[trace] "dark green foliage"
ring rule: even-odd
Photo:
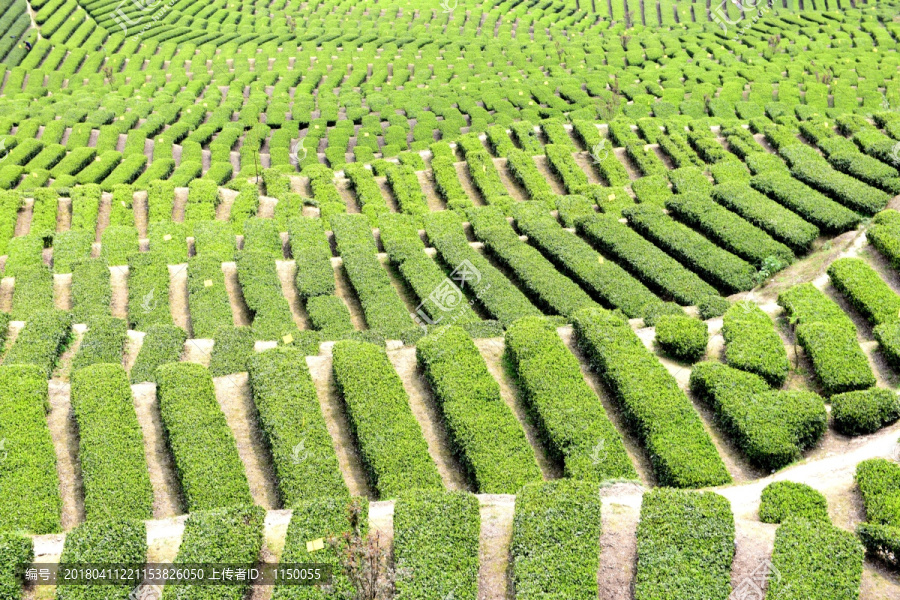
[[[60,559],[62,563],[78,563],[94,565],[102,564],[127,566],[143,564],[147,556],[146,525],[136,517],[132,519],[118,518],[96,521],[88,521],[67,533]],[[136,577],[127,585],[62,585],[57,587],[57,599],[62,600],[127,600],[136,586],[141,582],[140,577]]]
[[[231,307],[220,262],[214,256],[197,255],[190,258],[188,264],[188,296],[191,319],[191,326],[194,338],[212,338],[218,327],[232,319]]]
[[[655,322],[656,334],[656,341],[664,352],[677,359],[689,362],[694,362],[700,359],[706,352],[709,336],[706,323],[684,315],[663,315]]]
[[[87,331],[84,335],[82,341],[72,362],[73,371],[92,365],[100,363],[108,363],[121,364],[127,335],[127,325],[124,320],[111,317],[97,317],[92,320]]]
[[[247,327],[222,326],[218,329],[214,336],[215,343],[210,360],[209,370],[212,377],[216,377],[247,371],[247,362],[254,353],[255,342],[252,330]]]
[[[708,296],[700,301],[697,306],[700,318],[706,320],[724,316],[731,306],[731,303],[725,298],[718,296]]]
[[[862,258],[847,258],[837,259],[828,269],[828,273],[835,288],[843,294],[850,302],[873,326],[900,320],[900,298]]]
[[[46,379],[50,378],[53,369],[61,352],[70,339],[72,320],[70,314],[63,311],[52,310],[37,312],[31,317],[17,337],[13,346],[7,354],[4,360],[4,365],[34,365],[40,367]]]
[[[105,258],[86,259],[74,264],[72,278],[72,313],[74,322],[82,324],[90,324],[95,318],[111,317],[111,302],[112,298],[111,281],[111,274]]]
[[[17,273],[13,292],[12,313],[13,320],[20,320],[29,321],[39,313],[54,309],[53,296],[53,277],[49,269],[43,265],[21,268]]]
[[[766,379],[771,386],[780,387],[784,382],[788,374],[790,366],[784,345],[770,317],[753,302],[741,302],[732,306],[724,315],[722,332],[725,342],[725,358],[727,365],[759,375]]]
[[[831,414],[835,429],[843,434],[852,436],[873,433],[881,428],[894,422],[900,417],[900,399],[895,392],[885,389],[874,388],[867,390],[859,390],[836,395],[831,398],[832,409]]]
[[[275,260],[272,256],[256,251],[245,250],[240,252],[237,258],[237,270],[245,302],[253,315],[252,332],[256,340],[281,340],[297,331],[288,301],[283,294]]]
[[[895,566],[900,564],[900,494],[900,464],[883,458],[875,458],[858,463],[855,478],[864,502],[867,522],[858,525],[857,532],[867,551],[874,556],[878,556]]]
[[[0,597],[4,600],[18,600],[23,597],[22,588],[22,583],[16,575],[21,564],[30,564],[34,558],[32,539],[23,534],[0,532]]]
[[[158,324],[150,326],[147,330],[140,350],[130,373],[131,383],[156,382],[156,369],[161,365],[178,361],[184,349],[184,345],[187,339],[187,334],[182,328],[171,325],[162,325]]]
[[[309,298],[306,303],[306,310],[309,316],[313,329],[320,331],[325,338],[338,338],[354,331],[349,310],[343,300],[339,296],[323,295]]]
[[[131,330],[146,331],[154,325],[173,325],[169,301],[170,279],[169,270],[163,255],[151,252],[134,254],[129,259],[128,286],[128,320]]]
[[[826,498],[819,492],[805,484],[786,481],[777,481],[766,486],[761,495],[761,501],[759,509],[759,517],[762,522],[779,524],[789,517],[793,517],[811,520],[820,520],[830,524]]]

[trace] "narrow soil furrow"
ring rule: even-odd
[[[238,192],[227,188],[219,188],[219,195],[220,201],[215,210],[215,220],[228,221],[230,218],[230,212],[235,199],[238,195]]]
[[[770,574],[769,567],[774,547],[774,538],[778,525],[748,520],[736,519],[735,524],[735,553],[732,565],[731,576],[732,588],[744,590],[763,590],[767,589]],[[772,578],[777,574],[771,573]]]
[[[185,209],[188,197],[188,188],[175,188],[172,218],[173,222],[184,222],[185,214]]]
[[[17,219],[14,231],[14,236],[17,237],[25,235],[30,231],[30,227],[33,214],[34,199],[26,199],[17,211]]]
[[[61,521],[63,530],[68,531],[84,521],[84,496],[80,466],[78,459],[78,434],[70,403],[70,387],[68,383],[52,380],[49,383],[49,396],[50,410],[47,419],[57,458],[57,472],[59,480],[62,505]]]
[[[394,265],[389,262],[386,254],[379,254],[379,259],[388,275],[395,290],[403,301],[410,315],[415,314],[418,307],[418,301],[414,293],[402,278]],[[410,327],[415,326],[410,317]]]
[[[394,536],[394,513],[395,503],[392,499],[391,501],[384,501],[370,502],[369,507],[369,530],[376,535],[379,546],[388,552],[392,552],[392,548]]]
[[[130,372],[143,345],[145,333],[128,329],[122,363],[127,372]]]
[[[273,218],[277,201],[276,199],[264,196],[260,197],[256,216],[260,218]]]
[[[57,223],[56,232],[63,232],[69,230],[71,225],[71,214],[72,202],[70,198],[59,198],[57,212]]]
[[[350,313],[351,321],[356,330],[365,330],[367,327],[362,307],[353,289],[340,258],[334,257],[332,260],[332,265],[335,271],[336,295],[340,297],[348,308]]]
[[[156,385],[151,383],[132,385],[132,396],[137,417],[143,431],[144,452],[154,496],[153,507],[153,519],[163,519],[175,516],[184,512],[180,486],[174,464],[167,446],[156,395]]]
[[[475,206],[482,206],[486,204],[482,196],[475,186],[473,181],[469,173],[467,163],[463,162],[458,162],[453,164],[462,187],[466,194],[472,201]]]
[[[440,197],[435,188],[432,171],[429,170],[425,171],[416,171],[416,175],[421,189],[425,195],[429,210],[433,212],[447,209],[446,205]]]
[[[538,170],[548,183],[553,192],[558,195],[566,195],[566,191],[561,181],[552,173],[546,156],[535,156],[534,159],[535,164]]]
[[[302,305],[294,283],[297,268],[295,261],[276,261],[276,266],[282,289],[282,293],[287,300],[290,307],[293,319],[298,328],[302,330],[306,330],[311,328],[307,315]]]
[[[326,425],[332,439],[342,473],[351,495],[374,498],[367,481],[365,470],[350,432],[349,422],[333,376],[331,356],[311,356],[306,359],[316,389],[319,402]]]
[[[478,600],[512,600],[514,592],[510,576],[511,569],[509,553],[512,539],[515,502],[515,495],[479,495],[481,523],[479,550],[480,565],[478,580]]]
[[[0,282],[0,311],[11,313],[15,279],[11,277],[4,277]]]
[[[641,495],[637,495],[604,499],[601,511],[602,528],[601,532],[598,583],[600,600],[632,600],[632,584],[635,572],[637,557],[636,532],[639,519]]]
[[[101,196],[101,200],[99,206],[99,211],[97,219],[95,242],[100,244],[103,231],[109,226],[110,222],[112,197],[111,193],[104,192]]]
[[[145,191],[136,191],[133,196],[133,201],[132,205],[134,216],[135,225],[138,230],[140,239],[146,239],[148,236],[148,222],[149,218],[148,211],[148,193]]]
[[[418,367],[415,347],[410,346],[387,352],[389,357],[409,397],[411,409],[421,429],[427,443],[429,452],[437,467],[444,485],[447,489],[475,491],[467,479],[463,467],[454,455],[451,441],[438,407],[423,373]]]
[[[505,158],[494,158],[493,162],[501,180],[510,196],[517,201],[529,200],[529,196],[525,188],[521,186],[512,174],[508,166],[508,160]]]
[[[400,212],[399,205],[394,197],[386,178],[386,177],[381,176],[374,178],[385,201],[388,207],[391,212]]]
[[[252,322],[250,310],[245,302],[240,285],[235,262],[224,262],[221,267],[224,274],[225,287],[228,294],[232,312],[234,326],[250,326]]]
[[[528,417],[526,409],[521,400],[521,393],[516,384],[512,373],[508,371],[508,359],[505,353],[505,344],[503,338],[486,338],[474,340],[480,353],[486,362],[489,372],[499,385],[501,396],[522,426],[529,443],[533,448],[538,465],[545,480],[561,478],[563,474],[560,465],[554,463],[541,443],[538,433]]]
[[[192,332],[190,319],[188,297],[187,263],[177,265],[169,265],[168,268],[170,277],[169,298],[170,309],[174,324],[184,329],[190,337]]]
[[[251,396],[247,373],[237,373],[213,378],[216,397],[235,438],[239,455],[244,466],[254,503],[269,510],[280,508],[279,496],[275,486],[275,478],[270,456],[263,437],[257,426],[258,418],[257,412]]]
[[[590,184],[602,184],[603,182],[598,173],[592,157],[588,152],[579,152],[572,155],[576,163],[586,175]]]
[[[110,266],[110,282],[112,290],[111,309],[113,317],[127,319],[128,289],[127,285],[128,271],[128,266]]]
[[[54,307],[59,310],[71,310],[72,306],[71,291],[72,273],[66,274],[54,274],[53,279],[53,285]]]
[[[361,212],[361,208],[354,193],[351,189],[350,182],[348,179],[340,178],[335,179],[335,185],[348,211],[346,212],[355,214]]]

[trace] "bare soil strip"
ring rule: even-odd
[[[250,311],[245,302],[240,285],[235,262],[226,262],[222,264],[222,269],[224,276],[226,290],[228,294],[232,312],[233,320],[235,326],[249,326],[252,322]]]
[[[515,495],[479,495],[481,524],[479,555],[480,560],[478,596],[479,600],[514,600],[514,591],[510,578],[511,568],[509,552],[512,539]]]
[[[70,339],[68,345],[59,357],[52,374],[52,378],[64,381],[68,381],[68,377],[71,370],[71,363],[80,346],[87,327],[82,324],[77,324],[73,326]]]
[[[203,365],[208,368],[210,363],[211,355],[214,345],[214,340],[210,339],[204,339],[195,338],[186,340],[181,358],[181,362],[191,362]]]
[[[112,197],[111,193],[103,192],[100,200],[95,240],[96,243],[100,243],[103,231],[109,226],[110,222]]]
[[[388,352],[389,357],[409,397],[411,409],[421,429],[427,443],[429,452],[437,467],[444,485],[447,489],[475,491],[467,480],[463,467],[453,454],[451,441],[429,386],[417,364],[415,347],[410,346]]]
[[[57,458],[57,472],[59,480],[62,505],[62,527],[64,531],[69,531],[84,520],[84,500],[80,466],[78,459],[78,436],[74,419],[71,412],[70,395],[70,387],[68,383],[50,380],[49,385],[50,410],[47,419]]]
[[[553,192],[558,195],[566,195],[566,191],[561,181],[552,173],[546,156],[535,156],[534,159],[535,164],[538,170],[548,183]]]
[[[71,225],[71,214],[72,202],[70,198],[58,198],[57,219],[57,225],[56,232],[63,232],[69,230]]]
[[[4,277],[0,282],[0,310],[9,313],[12,309],[12,302],[15,280],[11,277]]]
[[[72,274],[53,274],[53,285],[54,307],[59,310],[71,310],[72,306],[71,295]]]
[[[17,220],[13,235],[16,237],[26,235],[30,230],[31,221],[33,216],[33,211],[34,199],[26,199],[22,205],[18,210],[17,215]]]
[[[768,524],[755,521],[737,519],[735,523],[735,554],[732,565],[731,576],[732,587],[737,588],[742,585],[747,586],[751,584],[747,580],[754,582],[764,590],[769,586],[766,576],[774,547],[774,537],[778,526],[774,524]]]
[[[187,263],[178,265],[168,265],[170,278],[169,297],[170,309],[174,324],[184,329],[190,337],[192,331],[189,311],[188,296]]]
[[[494,158],[493,162],[501,180],[510,196],[517,201],[524,201],[529,199],[528,193],[516,180],[512,175],[508,167],[508,160],[505,158]]]
[[[362,307],[352,288],[340,258],[332,258],[332,263],[335,273],[336,288],[335,292],[337,296],[341,297],[347,307],[348,307],[353,325],[356,330],[365,330],[367,327]]]
[[[311,328],[307,315],[301,304],[294,282],[296,271],[296,265],[294,261],[276,261],[276,266],[282,289],[282,293],[287,300],[290,307],[293,319],[299,329],[304,330]]]
[[[270,457],[262,435],[257,426],[258,416],[250,391],[247,373],[236,373],[213,379],[217,399],[235,438],[239,455],[244,465],[254,503],[269,510],[280,508],[280,502],[274,483],[275,479]]]
[[[256,216],[260,218],[274,218],[275,208],[277,204],[277,200],[274,198],[264,196],[260,196],[259,203]]]
[[[537,431],[526,414],[525,408],[520,399],[521,395],[512,375],[506,368],[505,346],[503,338],[475,339],[475,344],[486,363],[490,373],[500,386],[500,392],[502,397],[524,429],[528,441],[532,447],[539,467],[545,480],[562,478],[562,468],[551,460],[540,440]]]
[[[604,499],[601,510],[602,528],[600,542],[600,553],[598,579],[599,600],[632,600],[632,584],[634,577],[637,558],[636,530],[639,519],[641,497],[638,495]]]
[[[127,372],[130,372],[142,347],[144,338],[146,333],[132,330],[128,330],[123,357],[123,365]]]
[[[175,188],[172,218],[173,222],[184,222],[185,213],[185,209],[188,197],[188,188]]]
[[[592,156],[586,152],[578,152],[572,154],[574,160],[586,175],[590,184],[601,184],[603,183],[594,166]]]
[[[187,515],[185,515],[158,521],[147,521],[148,563],[173,563],[181,544]]]
[[[395,502],[391,501],[384,501],[370,502],[369,507],[369,527],[371,532],[378,536],[379,546],[389,551],[392,547],[394,535],[394,526],[393,522]]]
[[[111,309],[113,317],[127,319],[128,289],[127,285],[128,271],[128,266],[110,266],[110,280],[112,291]]]
[[[332,368],[332,360],[330,356],[311,356],[306,358],[316,389],[323,416],[332,439],[342,473],[351,495],[375,499],[369,487],[364,469],[350,432],[350,428],[342,402],[339,396]]]
[[[425,195],[430,212],[446,210],[446,205],[441,199],[435,188],[432,171],[428,170],[426,171],[416,171],[416,175],[422,191]]]
[[[637,440],[630,432],[619,409],[611,400],[598,374],[592,371],[588,361],[576,344],[571,326],[557,329],[559,335],[567,347],[577,359],[584,379],[599,399],[611,421],[623,439],[626,451],[637,471],[641,481],[645,485],[652,485],[655,480],[649,458]]]
[[[219,188],[219,193],[220,203],[216,206],[215,217],[216,220],[229,221],[231,209],[235,199],[238,195],[238,192],[227,188]]]
[[[356,214],[361,212],[360,206],[353,191],[351,190],[350,181],[345,178],[335,178],[335,185],[347,209],[348,213]]]
[[[164,519],[184,513],[180,487],[173,462],[165,441],[165,436],[156,396],[156,385],[151,383],[132,385],[132,396],[137,417],[143,431],[144,449],[149,475],[154,494],[153,515],[155,519]]]
[[[134,215],[135,225],[139,233],[139,238],[144,239],[148,238],[148,195],[147,191],[136,191],[133,196],[132,206]]]
[[[463,162],[458,162],[453,164],[462,187],[466,194],[472,201],[475,206],[482,206],[486,204],[481,194],[475,186],[469,172],[467,163]]]

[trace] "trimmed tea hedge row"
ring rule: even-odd
[[[896,421],[900,418],[900,397],[891,390],[876,388],[872,388],[868,390],[860,390],[836,395],[831,398],[832,409],[831,413],[835,429],[844,434],[852,436],[873,433],[883,427]]]
[[[674,487],[698,487],[728,483],[731,479],[699,417],[688,399],[662,364],[645,347],[626,321],[611,313],[599,310],[585,310],[576,314],[573,321],[578,342],[593,366],[601,375],[613,393],[629,425],[644,444],[659,484]]]
[[[790,369],[790,365],[784,345],[770,317],[757,305],[748,301],[732,305],[724,315],[722,332],[725,342],[725,361],[729,366],[761,376],[773,387],[781,387],[786,379]]]
[[[46,417],[49,407],[47,375],[39,366],[25,365],[11,366],[8,358],[0,369],[0,439],[5,440],[3,467],[0,471],[0,530],[46,534],[60,531],[61,502],[56,469],[56,456]]]
[[[232,318],[231,308],[220,261],[215,257],[198,254],[188,260],[188,297],[191,320],[191,326],[194,338],[213,338],[216,330],[224,323],[230,322]]]
[[[384,267],[377,258],[375,243],[365,217],[353,215],[334,215],[331,220],[332,225],[344,268],[363,309],[368,327],[377,331],[391,339],[399,339],[402,334],[413,326],[408,310],[392,284]]]
[[[517,599],[533,600],[555,597],[577,600],[595,600],[598,594],[597,577],[601,529],[601,500],[596,484],[572,480],[560,480],[525,486],[516,497],[511,554],[513,566],[513,579]]]
[[[473,210],[470,218],[475,235],[484,242],[487,248],[514,273],[519,282],[531,296],[553,313],[569,317],[579,309],[596,306],[594,302],[579,286],[563,275],[537,250],[521,241],[503,215],[497,209],[490,207],[484,207]]]
[[[33,563],[34,557],[32,538],[20,534],[2,532],[0,536],[0,597],[4,600],[18,600],[23,596],[21,581],[18,576],[20,565]]]
[[[99,363],[121,364],[123,357],[125,343],[127,336],[127,323],[122,319],[110,317],[97,317],[92,320],[72,361],[72,367],[73,371]]]
[[[53,246],[53,272],[59,274],[71,273],[76,262],[90,257],[92,247],[95,237],[94,232],[71,230],[54,234]]]
[[[637,479],[637,474],[625,450],[621,436],[610,421],[602,404],[583,378],[578,361],[558,336],[552,324],[543,318],[529,317],[518,321],[509,327],[505,337],[506,347],[514,364],[527,408],[546,448],[557,462],[562,463],[565,475],[574,479],[597,482],[611,479]]]
[[[154,325],[173,325],[169,302],[170,273],[164,256],[153,252],[133,254],[129,259],[128,286],[128,320],[131,330],[146,331]]]
[[[690,378],[691,390],[713,409],[718,420],[735,440],[750,462],[765,469],[779,469],[801,458],[803,451],[815,445],[824,433],[827,423],[827,415],[822,398],[812,392],[789,391],[773,391],[762,377],[713,362],[696,364]]]
[[[8,247],[8,255],[4,270],[4,276],[9,277],[15,277],[22,271],[36,267],[43,266],[42,254],[44,246],[44,241],[42,237],[38,235],[26,235],[12,238],[9,242]]]
[[[427,490],[406,492],[399,497],[395,505],[393,553],[398,574],[395,599],[400,600],[429,600],[435,598],[475,599],[478,595],[479,543],[481,524],[478,499],[472,494],[457,491]]]
[[[416,174],[412,167],[401,165],[388,168],[386,175],[401,212],[411,215],[419,216],[429,213],[426,196],[421,190]]]
[[[855,326],[836,304],[810,283],[794,286],[779,295],[778,302],[785,310],[789,318],[796,324],[795,331],[798,341],[811,358],[815,372],[822,383],[826,396],[859,389],[866,389],[875,385],[876,381],[865,355],[857,342]]]
[[[889,260],[894,269],[900,271],[900,212],[893,210],[887,210],[879,213],[874,217],[872,225],[866,232],[867,239],[883,256]]]
[[[475,186],[488,204],[494,204],[507,196],[508,192],[502,182],[490,156],[482,150],[466,151],[465,155],[468,172]],[[508,206],[500,206],[504,213],[508,213]]]
[[[254,354],[255,341],[252,330],[248,327],[236,327],[228,325],[219,328],[214,335],[215,344],[210,359],[209,369],[212,376],[217,377],[246,371],[249,358]]]
[[[452,157],[435,156],[430,163],[434,179],[435,189],[451,210],[457,210],[471,207],[472,203],[460,182],[454,165],[455,161]]]
[[[143,434],[134,409],[130,385],[124,368],[117,364],[97,364],[74,372],[71,381],[71,402],[79,433],[79,455],[83,480],[85,517],[89,521],[130,518],[146,521],[153,516],[153,490],[150,484],[144,452]]]
[[[824,521],[830,525],[826,498],[819,492],[805,484],[786,481],[778,481],[770,484],[762,491],[759,512],[759,517],[762,522],[778,524],[791,517]]]
[[[552,172],[558,176],[562,182],[568,193],[573,194],[578,193],[578,190],[589,183],[587,176],[574,159],[571,153],[572,148],[553,144],[547,144],[544,148],[545,153]]]
[[[521,425],[501,397],[499,386],[490,374],[486,364],[469,335],[459,327],[442,328],[418,341],[416,345],[417,361],[428,380],[454,448],[454,454],[459,457],[476,489],[480,493],[514,493],[524,484],[541,480],[541,473]]]
[[[634,600],[653,600],[659,598],[674,600],[720,600],[728,597],[731,591],[730,579],[735,540],[735,526],[730,504],[726,498],[711,492],[697,492],[662,488],[650,491],[643,496],[640,518],[637,530],[637,562],[634,585]]]
[[[399,214],[382,216],[380,225],[381,241],[391,261],[420,301],[416,311],[424,311],[431,319],[429,323],[438,324],[461,324],[480,321],[464,293],[466,282],[458,279],[450,279],[432,258],[425,253],[425,246],[418,234],[418,230],[411,217]]]
[[[134,253],[139,252],[139,238],[137,228],[128,226],[109,226],[103,231],[101,239],[101,257],[105,259],[110,266],[117,265],[127,265],[129,256]]]
[[[433,212],[426,217],[426,231],[430,242],[436,249],[446,267],[455,270],[462,268],[474,268],[480,277],[468,282],[477,300],[493,318],[505,327],[522,317],[542,315],[541,313],[529,300],[509,279],[468,243],[460,217],[450,211]]]
[[[232,225],[223,221],[204,220],[187,224],[193,234],[196,254],[216,258],[220,263],[232,261],[237,251],[236,240]]]
[[[441,488],[441,480],[434,462],[430,456],[421,430],[411,411],[407,394],[384,350],[372,344],[353,341],[342,341],[335,344],[333,351],[333,368],[336,382],[347,410],[351,429],[359,447],[361,457],[374,488],[381,499],[394,498],[403,490]],[[359,373],[366,373],[366,377],[360,377]]]
[[[651,289],[659,293],[665,298],[671,298],[683,305],[697,305],[710,296],[718,296],[715,289],[650,242],[612,216],[595,214],[576,221],[578,231],[602,252],[615,258],[620,262],[641,281]]]
[[[786,246],[740,216],[718,204],[708,197],[698,193],[688,193],[673,196],[665,201],[665,206],[676,219],[698,230],[708,238],[722,247],[758,267],[762,266],[767,259],[774,258],[782,265],[786,265],[794,260],[793,252]]]
[[[683,225],[676,222],[662,211],[661,207],[645,204],[626,209],[623,213],[634,229],[714,285],[729,293],[750,290],[754,285],[756,271],[751,265],[727,251],[720,248],[702,236]]]
[[[112,295],[110,270],[105,259],[101,258],[92,259],[88,258],[76,263],[73,268],[72,279],[72,315],[75,322],[85,324],[91,323],[95,319],[111,316],[111,305]]]
[[[606,261],[583,240],[564,231],[541,202],[524,202],[516,205],[513,211],[518,227],[538,249],[564,273],[573,278],[608,306],[621,309],[630,318],[644,317],[649,307],[662,303],[652,292],[615,263]]]
[[[161,258],[166,265],[178,265],[186,263],[188,258],[188,248],[187,244],[188,230],[185,223],[167,222],[151,222],[148,227],[149,249],[148,254],[154,255]]]
[[[185,223],[201,220],[211,220],[215,218],[216,207],[221,202],[216,182],[210,179],[194,179],[188,185],[189,190],[185,210],[184,221]]]
[[[836,260],[828,269],[828,274],[835,288],[874,326],[900,320],[900,298],[863,259],[847,257]]]
[[[741,182],[731,182],[713,187],[713,198],[719,203],[738,214],[789,247],[794,251],[800,253],[808,251],[819,234],[819,228],[754,189],[749,184]]]
[[[553,195],[553,191],[547,181],[537,168],[533,158],[521,150],[515,149],[511,149],[506,155],[508,161],[507,167],[513,176],[525,189],[531,199],[535,200],[547,197]]]
[[[900,464],[883,458],[875,458],[858,463],[855,478],[863,499],[867,521],[857,526],[857,532],[867,551],[871,554],[886,560],[895,566],[900,563],[900,509],[898,509],[898,489],[900,489]]]
[[[297,267],[295,282],[298,294],[302,299],[321,295],[332,295],[335,291],[335,277],[331,261],[332,255],[330,246],[321,220],[310,218],[295,218],[289,220],[288,228],[291,252]]]
[[[274,220],[254,217],[246,220],[243,227],[243,250],[257,252],[266,254],[277,260],[283,259],[282,244],[278,226]]]
[[[157,393],[162,421],[189,513],[191,512],[252,503],[249,486],[233,435],[217,402],[211,376],[206,368],[196,363],[173,363],[160,366],[156,373]]]
[[[376,224],[379,215],[389,212],[389,208],[371,171],[356,162],[345,165],[344,171],[350,181],[362,213],[368,217],[372,225]]]
[[[261,429],[272,454],[278,491],[284,506],[294,506],[299,502],[328,497],[350,497],[344,482],[332,441],[322,414],[314,385],[302,353],[292,348],[276,348],[252,356],[248,362],[249,381]]]
[[[302,501],[293,507],[290,523],[286,533],[284,551],[281,558],[282,563],[319,563],[332,565],[332,592],[325,592],[321,586],[276,585],[272,596],[273,600],[324,600],[336,594],[346,594],[356,591],[340,567],[338,555],[346,546],[333,547],[332,543],[340,541],[346,533],[352,533],[354,529],[348,516],[352,503],[358,515],[357,534],[365,536],[368,532],[368,500],[364,498],[352,498],[341,495],[336,497],[322,496]],[[309,552],[307,542],[322,539],[326,541],[324,549]]]
[[[14,344],[4,359],[4,365],[36,365],[44,373],[45,379],[49,379],[60,355],[70,338],[72,319],[70,314],[63,311],[51,310],[37,312],[33,314],[17,337]]]
[[[706,323],[697,319],[683,315],[661,315],[655,323],[655,340],[663,351],[676,359],[688,362],[694,362],[705,356],[709,338],[708,328]]]
[[[809,598],[824,600],[856,600],[859,596],[863,565],[863,548],[854,534],[820,521],[794,517],[787,520],[776,530],[772,566],[780,576],[771,578],[766,598],[784,600],[805,600]]]
[[[253,316],[252,327],[253,334],[257,340],[282,340],[286,336],[291,335],[298,330],[287,300],[283,294],[275,260],[267,254],[243,249],[237,256],[237,271],[244,299]]]
[[[143,565],[147,558],[147,549],[146,526],[136,515],[134,519],[118,518],[85,522],[66,534],[63,549],[60,558],[60,563],[101,565]],[[126,578],[130,582],[126,585],[81,584],[63,585],[57,586],[57,599],[62,600],[92,600],[98,598],[104,598],[110,600],[126,600],[134,594],[135,587],[141,583],[141,577]]]
[[[21,269],[17,274],[13,291],[12,306],[12,319],[30,321],[39,313],[54,310],[53,293],[53,275],[45,265],[38,265]]]
[[[209,563],[244,565],[248,568],[257,565],[264,540],[264,524],[266,513],[263,507],[244,505],[190,514],[186,522],[182,540],[173,566]],[[222,585],[165,585],[162,596],[163,600],[242,600],[249,590],[249,582]]]
[[[184,349],[184,345],[188,336],[184,329],[173,325],[157,324],[148,327],[140,350],[130,373],[131,383],[156,382],[156,369],[164,364],[178,362]]]
[[[322,333],[325,338],[340,338],[353,332],[354,328],[349,310],[342,298],[335,296],[316,296],[308,299],[305,308],[313,329]]]

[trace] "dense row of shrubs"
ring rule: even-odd
[[[336,383],[343,400],[352,432],[371,483],[379,498],[389,499],[406,490],[416,489],[441,488],[441,479],[430,455],[420,427],[410,409],[408,396],[385,351],[374,344],[352,341],[340,341],[333,347],[333,367]],[[366,377],[360,377],[359,373],[366,373]]]
[[[612,392],[629,426],[642,442],[650,459],[656,478],[660,485],[675,487],[700,487],[728,483],[731,478],[690,401],[667,370],[646,348],[627,322],[612,313],[598,310],[585,310],[575,315],[574,324],[579,345]]]
[[[786,350],[771,318],[757,305],[748,301],[733,304],[724,315],[722,333],[725,343],[725,362],[732,367],[761,376],[773,387],[781,387],[786,379],[790,368]]]
[[[259,251],[243,250],[237,256],[237,272],[243,296],[252,316],[252,332],[257,340],[283,340],[287,336],[292,336],[297,330],[289,304],[282,291],[276,263],[271,256]]]
[[[900,271],[900,212],[893,210],[887,210],[877,214],[874,218],[871,226],[866,232],[867,239],[891,264],[896,270]]]
[[[33,563],[34,555],[32,539],[23,534],[8,532],[0,532],[0,598],[7,600],[16,600],[21,597],[21,581],[19,575],[20,565]]]
[[[192,512],[252,503],[249,486],[232,432],[217,401],[212,379],[207,369],[197,363],[173,363],[161,366],[156,373],[157,394],[162,422],[188,511]]]
[[[184,350],[184,345],[188,336],[186,330],[173,325],[156,324],[148,327],[143,338],[142,345],[129,374],[132,383],[156,382],[156,369],[166,363],[178,362]]]
[[[810,520],[820,520],[830,524],[826,499],[821,493],[805,484],[788,481],[777,481],[768,485],[763,489],[760,501],[759,514],[760,522],[778,524],[791,517],[795,517]]]
[[[72,367],[73,371],[96,364],[102,363],[121,364],[123,355],[125,343],[127,338],[127,323],[122,319],[111,317],[96,317],[90,324],[72,361]]]
[[[224,323],[230,322],[232,318],[231,307],[220,262],[217,258],[198,254],[189,259],[187,272],[188,286],[188,302],[191,319],[192,338],[213,338],[216,330]]]
[[[834,201],[786,173],[775,170],[762,172],[750,179],[749,183],[756,190],[768,196],[799,215],[810,223],[817,226],[827,233],[835,234],[853,229],[860,223],[861,217],[858,213]]]
[[[568,479],[529,485],[519,491],[516,500],[511,547],[512,575],[517,598],[528,600],[556,597],[578,600],[591,600],[598,597],[597,576],[601,528],[601,500],[596,484]]]
[[[146,525],[137,516],[131,518],[122,517],[85,522],[66,534],[60,559],[62,564],[105,565],[120,565],[124,568],[128,566],[143,565],[146,560],[148,547]],[[57,586],[57,597],[61,600],[94,600],[100,598],[106,598],[110,600],[126,600],[135,593],[135,589],[142,581],[136,571],[122,576],[129,583],[122,585],[106,585],[90,584],[88,577],[80,578],[81,583]]]
[[[52,310],[38,312],[32,315],[16,339],[16,342],[4,358],[4,365],[33,365],[39,368],[44,375],[44,380],[49,379],[56,364],[59,356],[71,338],[72,318],[70,314],[63,311]]]
[[[857,465],[855,479],[862,497],[867,521],[857,526],[857,532],[866,549],[871,555],[879,557],[894,565],[900,564],[900,509],[898,509],[898,489],[900,489],[900,464],[883,458],[865,460]]]
[[[454,449],[476,490],[481,493],[515,493],[521,486],[541,479],[541,474],[530,446],[521,425],[501,397],[499,386],[489,372],[486,364],[469,335],[460,327],[453,326],[439,329],[416,343],[417,360],[428,381]]]

